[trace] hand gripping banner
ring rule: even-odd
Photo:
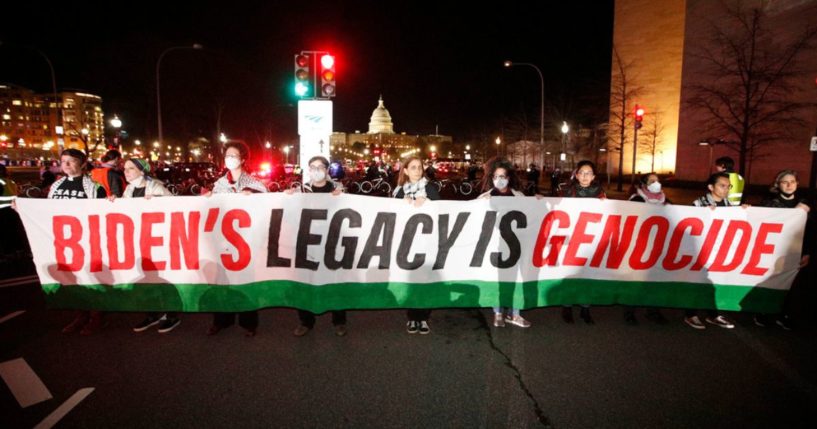
[[[471,201],[428,201],[419,208],[399,199],[356,196],[258,194],[115,200],[17,200],[47,301],[52,307],[132,311],[237,311],[282,306],[321,312],[333,309],[485,307],[498,305],[529,308],[567,304],[616,304],[777,312],[798,270],[806,215],[801,209],[737,208],[708,209],[685,206],[660,206],[609,200],[543,198],[496,198]]]

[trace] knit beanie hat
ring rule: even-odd
[[[147,174],[149,173],[151,168],[149,162],[143,159],[137,158],[130,158],[129,161],[131,161],[143,174]]]

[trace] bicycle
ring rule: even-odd
[[[381,177],[376,178],[371,180],[363,181],[360,185],[360,191],[366,194],[369,194],[375,191],[388,195],[391,193],[392,187],[385,179]]]

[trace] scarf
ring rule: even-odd
[[[416,183],[406,182],[402,187],[404,194],[404,198],[409,198],[413,200],[420,198],[428,198],[425,189],[428,182],[426,178],[424,177]]]
[[[666,198],[664,192],[653,193],[646,189],[642,187],[638,187],[636,190],[638,195],[642,197],[646,203],[655,204],[664,204]]]

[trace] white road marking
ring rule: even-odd
[[[12,360],[0,363],[0,375],[22,408],[30,406],[52,398],[51,394],[41,380],[23,358],[19,358]]]
[[[7,315],[0,318],[0,324],[4,323],[5,322],[25,313],[25,309],[20,311],[12,312]]]
[[[80,389],[65,402],[48,416],[44,420],[34,427],[34,429],[50,429],[55,425],[69,412],[86,397],[96,389],[92,387]]]

